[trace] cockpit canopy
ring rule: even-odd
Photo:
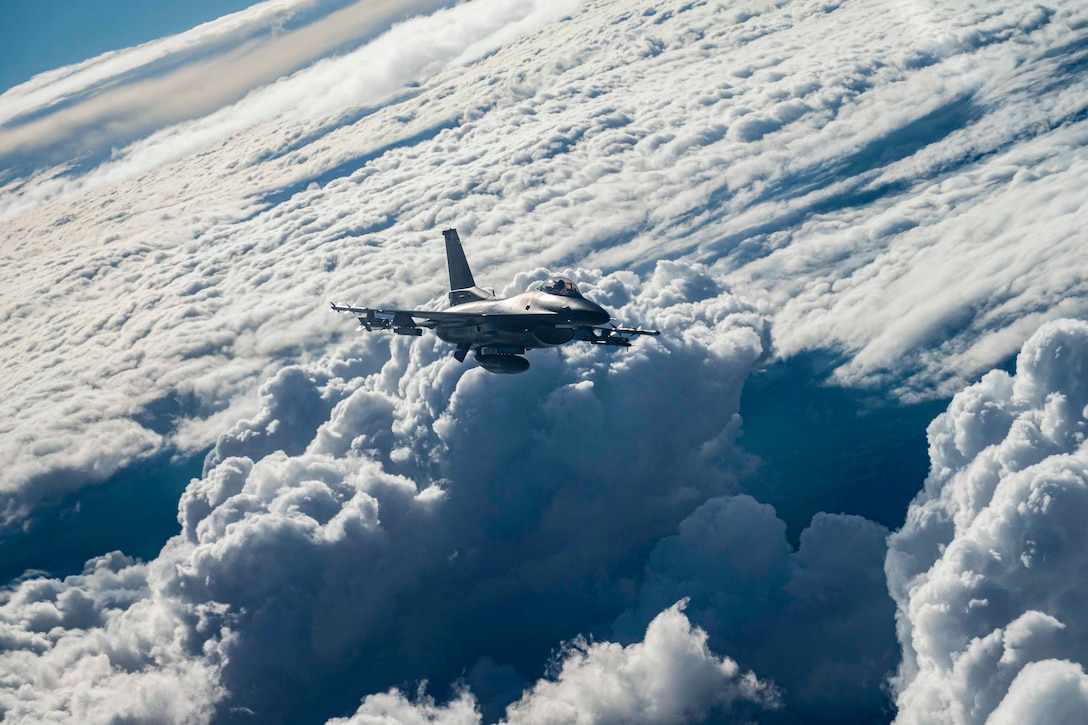
[[[571,280],[565,277],[553,277],[546,280],[533,283],[528,290],[537,290],[553,295],[569,297],[583,297],[576,284]]]

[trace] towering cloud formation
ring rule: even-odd
[[[362,695],[424,677],[443,685],[486,659],[530,682],[553,647],[581,632],[603,628],[623,607],[622,580],[636,574],[646,553],[702,500],[729,491],[740,455],[734,444],[741,385],[763,350],[762,318],[743,300],[722,289],[698,267],[664,262],[644,285],[628,274],[574,273],[582,287],[637,324],[652,310],[664,336],[616,357],[590,346],[536,355],[533,374],[508,380],[456,363],[435,340],[394,341],[392,359],[380,367],[357,356],[282,369],[263,389],[260,411],[221,437],[202,478],[191,483],[180,503],[181,533],[147,566],[114,557],[107,577],[95,561],[86,574],[63,581],[33,580],[15,587],[2,615],[12,647],[2,656],[5,668],[15,673],[0,706],[16,717],[77,716],[72,700],[119,717],[131,714],[110,696],[110,682],[123,675],[148,692],[146,705],[178,718],[245,708],[264,720],[326,717],[354,706]],[[650,628],[643,646],[574,645],[559,680],[533,689],[512,716],[533,719],[557,702],[577,706],[597,665],[612,663],[616,713],[632,716],[664,707],[662,723],[713,710],[737,698],[767,705],[769,686],[739,675],[737,664],[710,655],[702,635],[674,608]],[[192,673],[193,686],[175,703],[152,686],[174,669]],[[71,649],[94,664],[94,677],[53,671]],[[684,699],[669,694],[681,672],[698,676]],[[657,687],[638,704],[622,695]],[[173,647],[157,646],[158,631],[169,632]],[[660,655],[663,669],[648,667]]]
[[[1088,594],[1088,434],[1088,323],[1061,321],[1044,326],[1025,344],[1018,357],[1015,376],[996,370],[959,394],[929,429],[932,468],[924,490],[911,506],[904,529],[892,536],[887,565],[889,586],[898,606],[898,627],[904,658],[895,681],[900,723],[1071,722],[1088,719]]]

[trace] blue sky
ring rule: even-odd
[[[38,2],[18,1],[4,3],[0,25],[0,91],[6,90],[27,80],[39,73],[81,61],[108,51],[129,47],[189,29],[199,24],[255,4],[247,0],[193,0],[185,2],[126,0],[42,0]]]

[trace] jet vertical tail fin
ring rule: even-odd
[[[450,280],[450,289],[453,291],[471,288],[476,285],[456,229],[451,228],[443,231],[446,247],[446,251]]]
[[[493,294],[476,287],[472,273],[456,230],[451,228],[443,231],[446,245],[446,250],[451,290],[449,294],[450,306],[468,302],[493,298]]]

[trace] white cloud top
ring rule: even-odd
[[[682,602],[665,610],[650,622],[643,641],[624,647],[608,642],[590,644],[583,640],[568,643],[562,655],[558,677],[553,681],[541,681],[509,708],[506,722],[530,725],[549,723],[620,723],[637,721],[662,725],[703,721],[714,709],[727,707],[737,701],[755,703],[771,708],[777,704],[776,692],[749,673],[741,675],[737,664],[729,659],[719,659],[708,650],[706,632],[693,627],[684,615]]]
[[[954,397],[949,409],[929,427],[932,469],[924,490],[911,506],[904,529],[891,537],[887,566],[889,585],[898,605],[899,637],[905,654],[896,682],[900,723],[1074,722],[1088,717],[1084,664],[1088,659],[1085,603],[1088,599],[1088,544],[1084,524],[1088,504],[1088,323],[1061,321],[1045,325],[1019,352],[1015,377],[996,370]]]

